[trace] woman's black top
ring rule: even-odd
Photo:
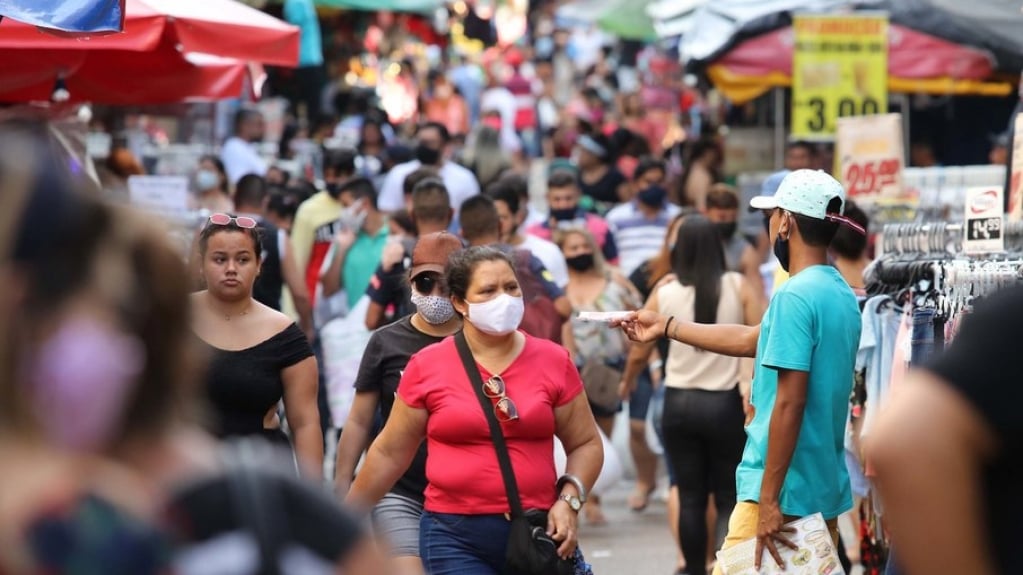
[[[214,418],[212,432],[220,438],[249,435],[260,435],[276,438],[280,437],[279,431],[263,430],[264,415],[283,398],[282,371],[314,355],[312,349],[301,329],[294,323],[272,337],[250,348],[234,351],[217,348],[201,340],[211,353],[206,379],[206,393]]]

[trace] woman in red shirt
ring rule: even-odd
[[[473,247],[451,256],[445,274],[455,312],[464,318],[464,333],[485,385],[503,380],[505,393],[493,404],[505,437],[524,509],[549,509],[548,533],[559,543],[558,553],[564,558],[579,557],[576,552],[578,507],[603,466],[602,444],[577,371],[567,351],[556,344],[516,331],[523,314],[522,293],[510,258],[491,247]],[[510,523],[507,518],[510,508],[487,421],[460,359],[452,336],[413,355],[403,375],[391,415],[380,437],[371,445],[366,462],[348,496],[348,502],[367,510],[373,506],[407,468],[423,438],[427,439],[427,486],[420,532],[420,551],[425,570],[430,574],[467,573],[486,575],[503,573]],[[557,480],[553,455],[553,441],[556,434],[567,452],[566,476]]]

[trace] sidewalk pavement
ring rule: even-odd
[[[625,479],[603,495],[602,506],[608,524],[601,526],[588,525],[582,513],[580,517],[580,544],[587,561],[592,564],[595,575],[622,574],[626,573],[648,575],[673,575],[676,567],[676,557],[675,546],[668,527],[664,495],[667,491],[660,489],[653,495],[647,508],[642,512],[633,512],[628,507],[627,499],[632,491],[634,483]]]

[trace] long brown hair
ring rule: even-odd
[[[683,211],[672,219],[667,228],[663,244],[659,253],[648,262],[649,276],[647,282],[647,288],[652,290],[663,277],[672,272],[673,268],[673,258],[672,251],[677,239],[678,231],[673,236],[671,233],[672,228],[679,224],[691,212]]]

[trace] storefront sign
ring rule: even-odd
[[[128,185],[131,204],[136,208],[163,216],[173,217],[187,215],[189,208],[188,178],[181,176],[131,176],[128,180]]]
[[[975,187],[966,189],[963,251],[968,254],[980,254],[1004,251],[1003,220],[1004,211],[1003,198],[1003,189],[999,187]]]
[[[835,136],[836,120],[841,117],[883,114],[887,112],[888,16],[883,13],[858,13],[851,15],[836,16],[818,15],[796,15],[793,20],[794,40],[792,75],[792,95],[791,134],[794,139],[809,140],[829,140]]]
[[[901,114],[887,114],[837,119],[836,157],[836,170],[847,191],[848,197],[861,206],[872,206],[882,211],[890,207],[896,207],[901,210],[916,203],[917,199],[904,191],[902,176],[904,157]]]
[[[1015,120],[1011,164],[1012,168],[1010,176],[1009,195],[1008,220],[1013,222],[1023,220],[1023,112],[1016,116]]]

